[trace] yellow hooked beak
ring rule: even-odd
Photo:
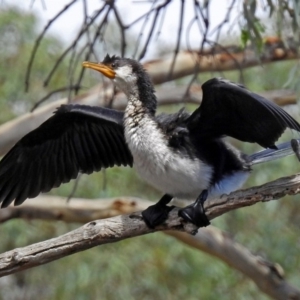
[[[98,63],[88,62],[86,61],[82,63],[82,66],[86,68],[90,68],[97,71],[101,73],[105,76],[111,79],[114,79],[116,74],[114,70],[108,65],[106,65],[102,63]]]

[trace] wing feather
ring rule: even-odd
[[[19,205],[28,198],[36,197],[41,192],[45,192],[77,177],[79,172],[90,174],[95,171],[116,165],[132,166],[133,159],[125,141],[123,123],[123,113],[114,110],[97,107],[93,107],[82,105],[64,105],[59,107],[55,114],[36,129],[24,136],[4,157],[0,163],[0,199],[1,207],[7,207],[13,200],[15,205]]]
[[[198,138],[212,139],[224,136],[230,136],[246,142],[255,142],[266,148],[275,148],[275,143],[287,127],[295,130],[300,131],[300,126],[298,122],[292,118],[289,114],[276,104],[254,93],[252,93],[243,87],[221,79],[213,78],[202,85],[203,95],[203,99],[201,104],[197,110],[188,118],[187,125],[191,133]]]

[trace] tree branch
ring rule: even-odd
[[[168,230],[184,231],[190,233],[194,233],[197,228],[191,224],[183,222],[178,216],[178,210],[176,207],[170,214],[168,219],[163,225],[153,229],[149,229],[142,220],[140,213],[130,214],[124,215],[102,220],[93,221],[83,226],[60,237],[25,247],[12,250],[0,255],[0,276],[4,276],[10,274],[52,261],[63,257],[98,245],[115,242],[131,237],[138,236],[157,231]],[[208,200],[205,206],[205,210],[208,217],[211,220],[231,210],[255,204],[255,203],[268,201],[280,198],[288,194],[292,195],[300,193],[300,173],[289,177],[284,177],[261,186],[238,191],[228,195],[224,195],[219,199]],[[256,266],[256,275],[250,276],[260,276],[255,281],[258,286],[265,292],[276,299],[300,299],[300,290],[292,287],[284,281],[281,269],[276,265],[261,260],[261,258],[250,255],[248,251],[242,249],[239,256],[241,260],[245,254],[251,265]],[[229,264],[234,266],[242,272],[247,274],[244,267],[236,257],[230,259],[224,254],[217,250],[217,243],[212,254],[218,256]],[[234,248],[238,249],[240,246],[233,244]],[[227,242],[228,247],[233,242]],[[220,243],[225,242],[218,238]],[[237,249],[232,253],[238,253]],[[183,240],[187,238],[181,237]]]
[[[132,216],[128,214],[101,220],[92,221],[77,229],[59,237],[25,247],[12,250],[5,253],[0,256],[0,277],[50,262],[68,255],[94,247],[98,245],[115,242],[128,238],[142,235],[157,231],[168,230],[182,230],[191,233],[197,229],[193,224],[183,224],[178,216],[178,209],[174,209],[170,214],[168,220],[162,225],[154,229],[149,229],[145,224],[141,216],[139,215]]]
[[[69,202],[64,198],[46,195],[41,195],[36,198],[28,199],[20,206],[10,206],[5,209],[0,210],[0,224],[15,218],[51,220],[58,220],[66,222],[78,222],[83,223],[98,219],[102,219],[143,210],[154,203],[153,202],[132,197],[120,197],[109,199],[95,199],[91,200],[87,199],[72,198]]]
[[[277,263],[270,262],[260,256],[252,254],[248,249],[235,241],[226,233],[213,226],[207,228],[203,228],[194,236],[177,231],[165,231],[164,233],[172,236],[183,243],[216,257],[231,267],[237,270],[252,280],[260,290],[275,299],[287,299],[292,298],[291,295],[298,295],[300,291],[289,285],[284,279],[284,272],[281,266]],[[68,203],[66,199],[58,197],[41,195],[37,198],[29,199],[21,206],[16,207],[12,206],[0,211],[0,223],[7,221],[14,218],[53,220],[61,220],[65,222],[88,222],[97,219],[101,219],[142,210],[152,204],[152,202],[136,198],[121,197],[110,199],[89,200],[85,199],[73,199]]]
[[[239,271],[244,275],[251,279],[257,286],[260,290],[274,299],[286,300],[287,299],[300,299],[300,290],[297,288],[290,285],[284,278],[284,272],[282,268],[279,264],[270,262],[263,258],[250,252],[247,248],[233,240],[229,235],[214,227],[210,226],[210,227],[201,229],[195,236],[193,236],[177,231],[171,231],[166,234],[173,236],[184,243],[218,258],[231,267]]]
[[[159,84],[167,81],[171,81],[182,77],[195,74],[195,70],[199,73],[219,71],[237,70],[274,62],[295,59],[299,57],[295,43],[292,41],[288,41],[285,45],[279,37],[270,37],[265,40],[260,58],[258,57],[256,51],[249,47],[242,49],[234,45],[226,46],[215,46],[207,50],[198,51],[194,50],[186,51],[182,51],[177,55],[175,63],[170,77],[169,71],[173,63],[173,56],[168,56],[162,59],[157,59],[143,64],[150,74],[154,84]]]

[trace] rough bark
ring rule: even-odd
[[[60,237],[25,247],[12,250],[0,255],[0,276],[4,276],[10,274],[52,261],[63,257],[98,245],[115,242],[128,238],[138,236],[157,231],[173,230],[178,231],[184,231],[188,233],[195,233],[198,229],[193,225],[185,222],[177,216],[178,210],[176,207],[170,214],[168,219],[163,225],[153,229],[149,229],[143,221],[139,212],[132,214],[127,214],[103,220],[92,221],[83,226]],[[197,247],[210,248],[213,255],[218,256],[229,264],[234,266],[246,275],[251,277],[260,289],[275,299],[300,299],[300,290],[289,285],[284,279],[283,272],[279,265],[270,263],[252,254],[241,246],[230,240],[224,239],[225,235],[217,234],[215,239],[211,239],[207,236],[206,246],[200,243],[192,242]],[[300,174],[282,178],[261,186],[235,192],[217,199],[207,201],[205,208],[207,216],[211,220],[231,210],[255,204],[255,203],[268,201],[280,198],[287,194],[292,195],[296,194],[300,192]],[[223,244],[230,254],[226,255],[218,247]],[[188,243],[193,240],[181,235],[181,239]],[[204,230],[200,230],[197,236],[202,232]]]

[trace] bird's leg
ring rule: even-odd
[[[199,227],[205,227],[209,225],[210,223],[205,213],[203,205],[204,201],[206,200],[208,196],[208,192],[207,190],[203,190],[194,203],[184,208],[179,210],[178,215],[184,219],[184,220],[192,223]]]
[[[168,194],[166,194],[155,204],[150,206],[145,210],[142,213],[143,218],[145,222],[149,228],[154,228],[159,225],[163,223],[167,218],[169,213],[174,207],[175,206],[167,206],[167,205],[173,198],[174,197]]]

